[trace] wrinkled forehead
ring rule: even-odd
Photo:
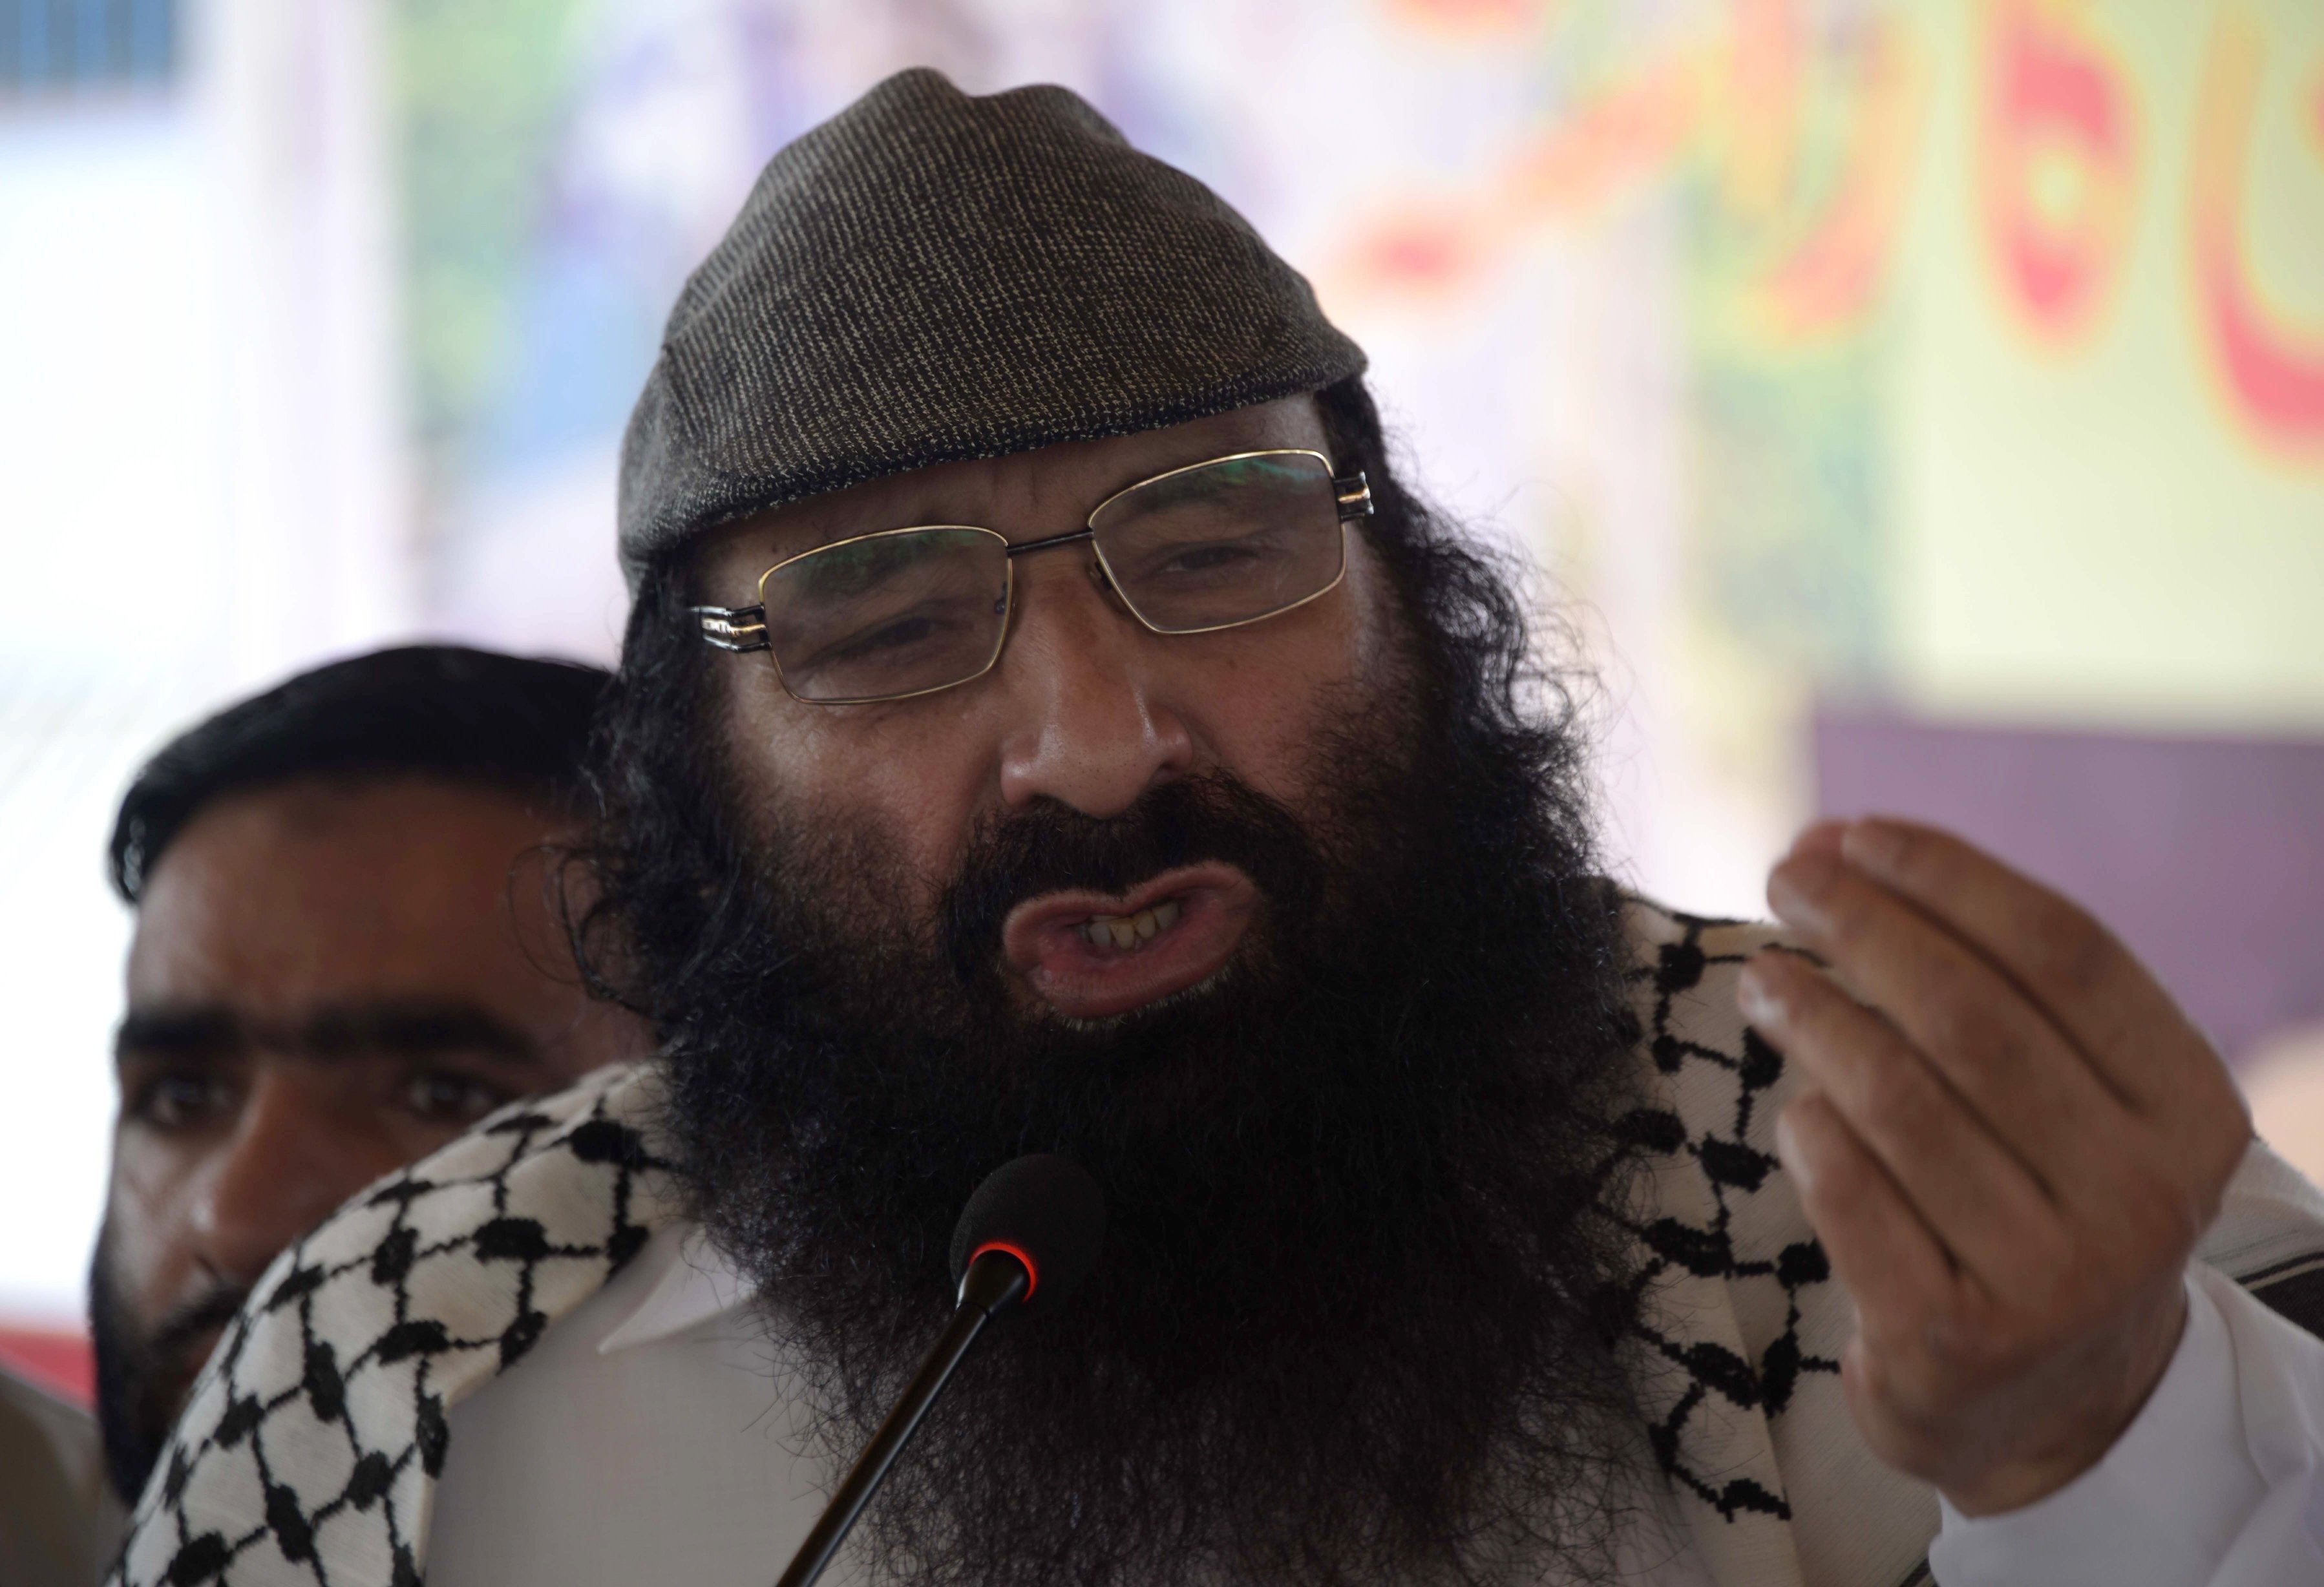
[[[203,997],[256,1007],[389,990],[417,992],[473,981],[535,975],[516,940],[540,912],[543,845],[571,835],[578,817],[513,791],[423,776],[367,780],[301,780],[226,795],[196,816],[158,860],[140,906],[126,968],[131,1000]]]
[[[1122,436],[1063,443],[994,457],[948,462],[899,473],[785,505],[705,534],[694,566],[714,588],[754,577],[772,562],[852,535],[922,524],[971,524],[1020,540],[1076,530],[1105,497],[1157,474],[1233,453],[1281,447],[1331,452],[1314,399],[1302,395],[1260,403],[1176,425]]]

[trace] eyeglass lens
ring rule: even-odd
[[[1344,545],[1328,466],[1314,454],[1283,452],[1226,459],[1151,481],[1107,503],[1092,521],[1096,549],[1121,596],[1148,625],[1165,632],[1199,632],[1257,620],[1311,597],[1340,577]]]
[[[1000,535],[976,528],[931,528],[873,536],[826,548],[774,568],[761,586],[768,640],[788,689],[802,700],[830,702],[872,700],[917,693],[973,677],[991,665],[1005,631],[1010,574],[1006,543]]]
[[[1006,634],[1010,577],[1006,541],[990,530],[936,526],[878,534],[829,547],[780,565],[761,586],[768,640],[788,690],[805,701],[839,703],[891,698],[939,689],[980,675],[991,666]],[[1091,520],[1095,549],[1115,587],[1142,622],[1163,632],[1194,632],[1252,622],[1311,598],[1338,580],[1344,543],[1328,465],[1309,453],[1277,453],[1220,460],[1150,481],[1111,500]]]

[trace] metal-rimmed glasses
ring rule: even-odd
[[[1370,494],[1363,473],[1337,476],[1328,457],[1313,450],[1278,449],[1238,453],[1173,469],[1130,485],[1100,503],[1080,531],[1013,545],[993,529],[961,524],[915,525],[846,538],[781,560],[759,576],[756,605],[692,607],[705,641],[729,651],[769,651],[785,691],[804,703],[837,706],[908,699],[981,678],[996,664],[1008,635],[1017,557],[1088,540],[1101,577],[1139,623],[1157,634],[1198,634],[1247,625],[1296,608],[1330,592],[1345,575],[1345,524],[1370,515]]]

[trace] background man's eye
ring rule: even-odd
[[[415,1116],[427,1120],[465,1124],[480,1119],[512,1099],[512,1092],[470,1075],[446,1070],[430,1070],[415,1075],[408,1084],[404,1103]]]
[[[148,1081],[135,1094],[129,1111],[137,1120],[157,1129],[172,1130],[195,1129],[225,1117],[232,1108],[232,1087],[221,1077],[201,1071],[166,1072]]]

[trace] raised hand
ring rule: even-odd
[[[2218,1056],[2135,957],[2088,913],[1949,834],[1896,820],[1871,819],[1812,827],[1770,875],[1769,903],[1820,965],[1795,952],[1764,952],[1744,969],[1738,993],[1745,1017],[1812,1081],[1778,1121],[1778,1151],[1858,1316],[1841,1376],[1855,1420],[1876,1453],[1979,1516],[2040,1499],[2097,1462],[2135,1414],[2172,1355],[2185,1318],[2181,1273],[2251,1136],[2247,1114]]]

